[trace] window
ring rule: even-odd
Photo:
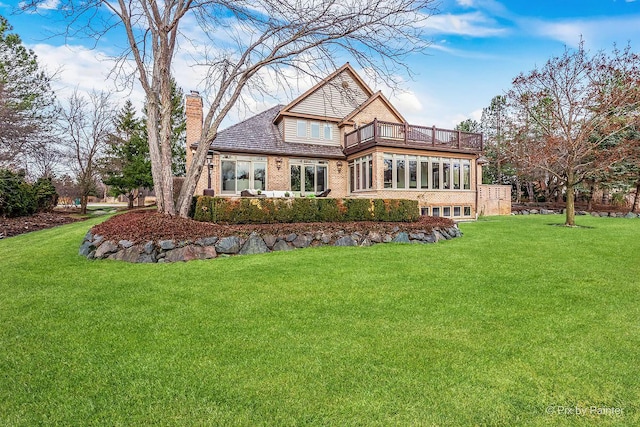
[[[432,216],[435,217],[440,217],[440,208],[438,207],[432,207]]]
[[[355,181],[354,164],[355,163],[351,163],[349,164],[349,168],[350,186],[349,191],[354,191],[356,187]]]
[[[306,137],[307,135],[307,122],[303,120],[297,120],[297,136],[300,137]]]
[[[311,122],[310,125],[311,134],[311,138],[314,138],[319,139],[320,137],[320,123],[316,122]]]
[[[324,124],[324,139],[327,140],[332,140],[332,128],[330,124]]]
[[[412,189],[416,189],[417,187],[417,172],[418,174],[417,165],[417,159],[416,157],[412,157],[410,156],[408,161],[409,167],[409,188]]]
[[[223,156],[221,160],[221,192],[225,194],[235,194],[244,190],[266,190],[266,167],[267,163],[265,157],[249,157]]]
[[[438,158],[431,158],[432,174],[432,179],[431,181],[432,187],[430,188],[435,189],[439,189],[440,187],[440,159]]]
[[[462,164],[463,166],[463,189],[467,190],[471,188],[470,181],[471,181],[470,162],[469,160],[463,160]]]
[[[290,168],[290,179],[291,191],[298,191],[302,193],[316,193],[325,191],[328,187],[328,181],[327,162],[322,161],[304,160],[292,160]]]
[[[236,161],[236,173],[237,191],[248,190],[250,186],[250,176],[251,162],[245,161]]]
[[[351,191],[355,191],[367,189],[372,189],[373,177],[372,156],[368,155],[355,159],[350,163],[351,183]]]
[[[292,164],[290,168],[290,182],[291,190],[294,191],[301,191],[301,181],[302,183],[301,174],[301,165],[297,164]]]
[[[405,184],[406,174],[405,163],[404,156],[398,156],[396,159],[396,188],[401,189],[405,188],[406,182]]]
[[[393,188],[393,159],[391,155],[384,154],[384,188]]]
[[[450,217],[451,215],[451,208],[449,207],[443,207],[443,216],[446,217]]]
[[[460,161],[458,160],[454,160],[453,165],[453,189],[460,189],[460,170],[461,172],[460,165]]]
[[[451,187],[451,180],[450,165],[450,161],[447,159],[443,161],[443,166],[442,170],[443,176],[443,189],[450,189]]]
[[[420,165],[420,188],[424,189],[428,189],[429,187],[429,165],[428,158],[421,158]]]
[[[471,162],[467,159],[462,159],[438,157],[422,157],[398,154],[384,153],[384,188],[420,190],[441,190],[469,190],[471,186]]]
[[[428,216],[429,212],[429,208],[427,207],[421,207],[421,215],[424,216]]]
[[[469,206],[465,206],[463,212],[464,212],[464,216],[471,216],[471,207]]]
[[[459,206],[455,206],[453,209],[453,216],[456,217],[460,217],[461,215],[461,207]]]

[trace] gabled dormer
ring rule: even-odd
[[[348,62],[297,98],[283,108],[274,120],[285,142],[341,146],[342,140],[342,133],[338,125],[346,117],[365,103],[374,94],[370,87],[365,83],[350,65]]]

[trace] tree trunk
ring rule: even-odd
[[[128,208],[129,210],[133,209],[134,201],[135,197],[133,192],[131,192],[127,195],[128,203]]]
[[[566,187],[566,215],[565,226],[575,226],[575,198],[573,178],[573,174],[569,174],[569,178]]]
[[[632,208],[632,212],[636,213],[640,213],[640,182],[639,180],[636,184],[636,191]]]
[[[82,194],[81,199],[80,213],[84,215],[87,214],[88,197],[87,195],[83,195]]]
[[[534,187],[532,182],[530,181],[528,181],[526,187],[528,195],[529,200],[532,202],[536,202],[535,195]]]

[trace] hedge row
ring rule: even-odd
[[[192,218],[199,221],[232,224],[253,224],[276,223],[311,222],[373,221],[404,222],[416,221],[419,216],[418,204],[416,200],[383,199],[287,198],[280,199],[266,198],[250,198],[232,199],[216,197],[201,196],[197,198]]]
[[[0,169],[0,216],[14,217],[30,215],[39,211],[47,211],[52,209],[56,205],[58,196],[50,178],[42,178],[31,184],[26,181],[24,173],[17,173],[4,169]]]

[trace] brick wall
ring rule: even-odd
[[[201,136],[203,119],[203,106],[202,99],[198,93],[193,90],[190,94],[186,95],[185,109],[186,121],[186,167],[188,168],[192,162],[191,144],[198,142]]]
[[[478,213],[485,215],[511,215],[511,186],[507,185],[478,185]]]
[[[353,121],[361,125],[369,123],[376,119],[383,121],[394,122],[399,122],[402,120],[394,114],[385,104],[379,97],[353,117]]]

